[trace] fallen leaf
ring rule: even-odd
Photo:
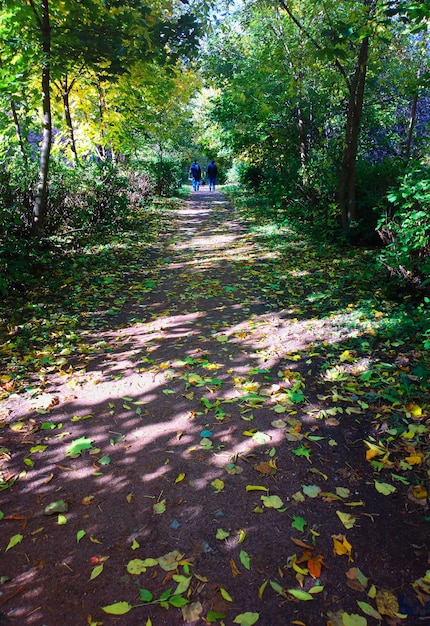
[[[374,482],[376,490],[380,493],[387,496],[395,492],[396,491],[396,487],[388,483],[382,482],[375,480]]]
[[[266,508],[281,509],[284,505],[284,504],[280,497],[276,495],[272,496],[261,496],[261,499],[263,503]]]
[[[257,622],[259,618],[259,613],[255,613],[247,612],[239,615],[234,618],[233,623],[238,624],[242,626],[251,626]]]
[[[233,600],[231,596],[225,589],[221,587],[220,590],[220,592],[222,596],[225,600],[229,602],[233,602]]]
[[[153,512],[158,515],[163,514],[166,510],[166,499],[164,499],[159,502],[154,503],[153,506]]]
[[[297,599],[300,600],[305,601],[314,600],[313,595],[303,590],[287,589],[286,591],[291,595]]]
[[[350,543],[349,543],[344,535],[332,535],[333,542],[334,546],[334,550],[335,554],[340,555],[347,555],[349,561],[352,561],[351,553],[352,551],[352,547]]]
[[[213,487],[215,493],[217,493],[221,492],[224,488],[225,485],[223,481],[219,479],[216,479],[211,482],[211,486]]]
[[[127,613],[133,608],[128,602],[122,601],[123,602],[118,602],[101,608],[106,613],[114,615],[123,615]]]
[[[200,617],[203,611],[203,607],[200,601],[197,601],[185,606],[181,608],[183,620],[187,623],[196,622]]]
[[[250,558],[247,552],[243,550],[241,550],[239,556],[241,562],[244,566],[246,569],[250,570]]]
[[[387,615],[393,618],[399,611],[399,605],[396,597],[389,590],[379,589],[376,594],[376,599],[375,597],[378,612],[382,615]]]
[[[23,538],[23,535],[21,534],[15,534],[15,535],[11,537],[5,551],[6,552],[10,549],[14,547],[18,544],[22,542]]]

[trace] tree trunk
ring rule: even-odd
[[[407,141],[405,151],[405,159],[409,160],[411,153],[413,138],[413,132],[416,120],[418,100],[419,96],[417,91],[414,97],[412,104],[409,124]]]
[[[70,102],[69,98],[73,83],[69,86],[68,83],[67,76],[65,76],[63,81],[62,88],[62,96],[64,111],[65,119],[69,135],[70,146],[73,156],[75,162],[77,163],[79,159],[78,158],[75,139],[74,134],[73,124],[70,111]]]
[[[10,103],[11,111],[15,127],[16,134],[20,150],[24,163],[26,163],[27,159],[22,136],[21,128],[15,103],[11,98]],[[0,68],[3,68],[3,63],[0,57]]]
[[[344,148],[341,171],[339,176],[338,199],[339,207],[341,212],[342,226],[344,229],[348,229],[352,222],[356,220],[356,159],[357,155],[360,126],[363,108],[364,94],[369,46],[369,38],[365,37],[362,41],[360,48],[359,55],[354,77],[349,89],[349,96],[347,116],[345,131]]]
[[[46,214],[48,191],[48,185],[49,163],[52,140],[52,123],[50,89],[50,68],[51,38],[49,8],[49,0],[42,0],[41,7],[42,11],[41,18],[37,14],[32,0],[31,5],[36,14],[36,18],[41,29],[43,53],[42,70],[42,96],[43,118],[43,136],[40,154],[39,172],[38,183],[33,206],[33,233],[37,233],[41,230]]]
[[[15,126],[16,133],[19,146],[20,150],[24,163],[28,162],[24,146],[22,135],[21,128],[17,112],[15,104],[12,99],[10,103],[11,107],[11,110]]]

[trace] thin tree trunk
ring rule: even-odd
[[[70,146],[74,159],[77,164],[78,160],[78,157],[75,139],[74,135],[74,131],[72,119],[70,111],[70,93],[73,86],[73,80],[71,85],[69,87],[67,76],[65,76],[63,81],[62,88],[62,96],[64,111],[65,119],[69,135]]]
[[[26,163],[27,159],[22,136],[21,128],[15,103],[11,98],[10,102],[10,106],[13,119],[15,127],[16,134],[21,153],[24,163]],[[3,63],[0,57],[0,68],[3,68]]]
[[[28,162],[23,141],[21,128],[18,115],[15,104],[13,100],[11,100],[10,104],[16,132],[18,142],[20,149],[21,155],[23,159],[24,163]]]
[[[413,133],[415,125],[416,119],[418,100],[419,96],[418,91],[414,97],[412,104],[409,124],[407,141],[405,149],[405,159],[409,160],[411,153],[413,137]]]
[[[41,30],[42,38],[43,59],[42,64],[42,97],[43,119],[43,136],[40,154],[39,173],[39,177],[33,207],[33,233],[37,233],[41,230],[46,214],[48,191],[48,185],[49,163],[52,140],[52,123],[50,89],[50,68],[51,38],[49,8],[49,0],[42,0],[41,7],[42,13],[40,18],[32,0],[30,2]]]
[[[347,229],[356,218],[356,163],[360,126],[363,108],[364,96],[369,45],[369,38],[365,37],[361,43],[358,61],[354,77],[350,87],[348,106],[347,119],[345,129],[344,150],[341,170],[339,179],[338,196],[338,201],[341,214],[343,228]]]

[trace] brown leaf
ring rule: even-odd
[[[232,575],[235,577],[241,574],[238,568],[233,559],[230,559],[230,566],[232,571]]]

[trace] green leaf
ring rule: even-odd
[[[133,608],[127,601],[121,601],[123,602],[118,602],[101,608],[106,613],[114,615],[123,615],[129,612]]]
[[[250,570],[250,558],[247,552],[243,550],[241,550],[239,556],[241,562],[246,569]]]
[[[154,514],[158,514],[156,515],[163,514],[166,510],[166,499],[161,500],[161,501],[154,504],[153,507]]]
[[[164,601],[168,599],[172,594],[172,588],[168,588],[170,589],[165,590],[161,595],[159,599],[160,601]]]
[[[98,564],[100,565],[95,566],[92,571],[90,576],[90,580],[94,580],[96,578],[102,573],[104,566],[103,564]]]
[[[299,516],[293,516],[293,519],[292,526],[301,532],[303,532],[306,525],[307,525],[307,521],[303,518]]]
[[[70,446],[66,449],[66,455],[73,458],[79,456],[81,452],[87,449],[91,449],[92,445],[93,439],[89,439],[84,436],[72,441]]]
[[[147,568],[144,561],[140,559],[133,559],[128,562],[127,567],[127,571],[132,575],[139,575],[145,572]]]
[[[78,531],[76,536],[77,540],[78,544],[82,538],[86,535],[86,531],[81,529],[81,530]]]
[[[225,600],[229,602],[233,602],[233,600],[229,593],[225,589],[221,587],[220,590],[220,592],[222,596]]]
[[[321,492],[321,488],[315,485],[304,485],[302,488],[304,494],[310,498],[315,498],[319,496]]]
[[[23,535],[21,534],[15,534],[15,535],[11,537],[5,551],[6,552],[10,549],[14,547],[18,544],[22,542],[23,538]]]
[[[173,575],[173,580],[178,583],[177,587],[173,595],[178,596],[184,593],[188,588],[191,582],[191,577],[189,577],[181,575]]]
[[[278,509],[283,508],[284,504],[280,497],[275,495],[273,496],[261,496],[261,500],[262,500],[265,507],[268,508]]]
[[[357,614],[351,614],[343,613],[342,616],[342,622],[344,626],[367,626],[367,619]]]
[[[256,613],[246,612],[236,616],[232,623],[239,624],[242,626],[251,626],[257,622],[259,618],[259,613]]]
[[[300,447],[292,451],[296,456],[302,456],[306,457],[309,462],[311,463],[310,457],[311,453],[311,450],[307,448],[303,443]]]
[[[139,595],[140,599],[144,602],[151,602],[151,601],[153,598],[154,597],[151,591],[147,590],[148,589],[139,588]]]
[[[220,528],[217,529],[216,537],[218,540],[222,540],[225,539],[230,536],[230,533]]]
[[[270,580],[270,585],[274,591],[282,595],[285,595],[283,587],[278,583],[275,581]]]
[[[190,602],[185,598],[179,595],[172,595],[168,600],[169,604],[178,608],[184,606]]]
[[[376,609],[366,602],[357,600],[357,603],[359,607],[365,614],[378,620],[382,620],[383,619],[379,612]]]
[[[214,623],[225,618],[226,618],[226,614],[221,613],[214,611],[209,611],[205,618],[207,622],[212,623]]]
[[[388,483],[382,482],[376,480],[374,481],[376,490],[380,493],[387,496],[393,493],[397,490],[394,486]]]
[[[287,592],[291,595],[295,597],[296,599],[304,601],[313,600],[313,596],[309,593],[303,590],[288,589]]]

